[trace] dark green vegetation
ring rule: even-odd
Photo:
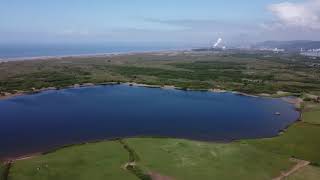
[[[290,56],[270,54],[253,54],[239,53],[235,54],[229,53],[220,54],[200,53],[184,53],[156,53],[128,55],[120,55],[111,57],[71,58],[67,58],[4,63],[0,63],[0,92],[13,92],[17,90],[30,91],[34,88],[39,89],[45,87],[65,87],[73,84],[115,82],[134,82],[155,85],[172,85],[183,88],[198,89],[208,89],[215,88],[231,90],[255,94],[262,93],[268,93],[272,94],[278,91],[284,91],[293,93],[310,92],[318,92],[320,88],[320,72],[319,68],[309,66],[314,60],[299,56]]]
[[[2,164],[0,164],[0,175],[2,175],[4,172],[5,166]],[[0,176],[0,177],[1,177],[2,176]]]
[[[12,162],[8,162],[4,164],[0,164],[0,180],[8,180],[8,178],[12,164]]]

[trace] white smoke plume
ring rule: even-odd
[[[222,42],[222,38],[219,38],[216,43],[215,43],[213,47],[215,48],[216,47]]]

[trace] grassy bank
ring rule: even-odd
[[[241,179],[270,179],[278,175],[280,171],[290,168],[294,163],[289,161],[287,156],[276,154],[259,149],[247,144],[237,143],[226,144],[208,143],[184,140],[170,139],[144,138],[125,139],[125,141],[128,145],[135,150],[140,159],[137,163],[144,171],[178,179],[230,179],[234,178]],[[78,179],[90,179],[94,180],[105,179],[138,179],[134,175],[124,169],[124,165],[128,162],[129,155],[121,145],[114,142],[102,142],[97,143],[71,147],[57,151],[53,153],[25,160],[16,161],[12,167],[10,173],[9,178],[15,180],[25,180]]]
[[[141,163],[151,171],[179,179],[191,180],[196,179],[271,179],[279,174],[279,172],[288,168],[293,165],[286,156],[277,155],[269,152],[258,149],[253,146],[245,144],[237,143],[226,144],[206,143],[197,142],[185,140],[165,139],[150,139],[128,139],[128,144],[135,149],[138,154],[142,157]]]
[[[314,165],[319,166],[320,164],[320,153],[317,152],[320,150],[320,139],[315,137],[320,137],[320,129],[319,122],[320,116],[318,115],[318,111],[320,107],[320,104],[316,104],[311,102],[305,102],[303,106],[302,113],[302,120],[299,122],[291,126],[286,132],[279,136],[274,138],[248,141],[243,141],[256,147],[262,149],[278,154],[286,155],[292,157],[309,161]]]
[[[149,179],[148,174],[155,174],[159,176],[185,180],[192,179],[247,179],[271,179],[280,175],[282,172],[290,170],[296,163],[289,159],[293,157],[298,159],[310,161],[311,165],[302,168],[288,177],[288,179],[299,180],[299,179],[310,180],[316,180],[320,178],[320,168],[319,170],[320,156],[319,151],[320,145],[320,126],[304,120],[290,127],[286,132],[279,136],[274,138],[254,140],[246,140],[223,144],[224,143],[212,143],[166,138],[131,138],[120,141],[112,141],[74,146],[63,149],[44,155],[24,160],[14,162],[10,171],[9,178],[15,180],[23,180],[78,179],[89,179],[93,180],[104,179]],[[316,111],[320,106],[319,104],[304,104],[309,109],[303,113]]]
[[[279,175],[281,171],[286,171],[295,164],[288,159],[292,156],[309,160],[315,164],[319,159],[318,146],[319,142],[309,143],[303,143],[296,137],[305,133],[308,127],[302,127],[299,123],[282,136],[275,138],[263,140],[245,141],[225,144],[217,143],[209,143],[185,140],[160,138],[136,138],[126,139],[125,141],[135,152],[139,158],[138,165],[146,172],[155,173],[179,179],[235,179],[271,179]],[[26,160],[15,162],[10,173],[10,179],[22,180],[47,179],[85,179],[89,177],[93,180],[105,178],[108,179],[138,179],[122,167],[128,162],[129,154],[120,144],[113,142],[102,142],[98,143],[84,145],[63,149],[53,153]],[[302,137],[312,139],[318,136],[320,129],[317,128]],[[315,173],[305,172],[311,176]]]
[[[128,161],[129,157],[127,151],[123,148],[121,144],[115,141],[111,141],[107,142],[95,143],[65,148],[49,154],[15,162],[10,170],[9,179],[12,180],[62,180],[66,179],[71,180],[85,180],[92,179],[90,180],[113,179],[138,179],[134,175],[122,168]]]
[[[143,155],[142,161],[144,166],[150,168],[150,171],[157,171],[167,175],[181,179],[195,179],[201,177],[201,179],[271,179],[280,175],[280,171],[286,171],[295,164],[288,159],[293,158],[301,159],[310,161],[313,166],[309,166],[309,170],[303,171],[304,179],[309,180],[315,180],[320,178],[318,168],[320,160],[320,140],[314,137],[320,137],[320,126],[303,122],[299,122],[288,129],[286,133],[278,137],[268,139],[240,141],[228,144],[204,143],[184,140],[162,139],[128,139],[128,143],[135,149],[137,153]],[[293,178],[299,178],[300,176],[298,171]]]
[[[320,165],[320,152],[319,154],[320,146],[320,139],[315,137],[320,137],[320,126],[306,123],[302,122],[299,122],[288,129],[288,131],[278,137],[267,139],[260,140],[246,141],[249,144],[253,145],[258,148],[261,149],[278,154],[286,155],[289,157],[294,157],[300,159],[307,160],[313,163],[313,164]]]

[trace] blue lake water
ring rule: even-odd
[[[0,101],[0,158],[42,151],[68,144],[86,142],[101,139],[108,139],[121,137],[148,136],[175,137],[199,140],[220,141],[227,141],[235,139],[269,137],[277,135],[279,131],[285,128],[298,119],[299,114],[292,105],[278,99],[249,97],[228,93],[221,93],[169,90],[153,88],[133,87],[125,85],[101,86],[50,91],[43,92],[38,94],[22,96]],[[275,115],[275,112],[281,112],[280,116]]]

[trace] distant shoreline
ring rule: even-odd
[[[122,55],[134,55],[138,54],[155,53],[167,53],[180,52],[189,51],[193,48],[186,49],[188,48],[183,48],[179,49],[160,50],[140,51],[130,51],[124,52],[118,51],[120,52],[99,53],[80,54],[60,55],[39,56],[21,57],[4,58],[0,57],[0,63],[11,62],[17,61],[36,60],[48,60],[53,59],[72,58],[82,58],[101,57],[110,57]]]

